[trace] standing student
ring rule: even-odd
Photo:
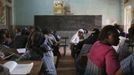
[[[56,68],[55,67],[54,60],[53,47],[52,46],[54,45],[54,41],[53,40],[55,39],[52,40],[51,34],[49,28],[48,30],[47,28],[43,30],[43,32],[45,39],[42,45],[40,45],[46,49],[48,51],[44,53],[43,56],[44,68],[46,69],[45,74],[46,75],[57,75]]]
[[[101,31],[99,36],[98,41],[95,42],[92,47],[89,53],[88,54],[88,60],[87,67],[85,73],[85,75],[116,75],[117,72],[118,74],[118,68],[119,70],[120,66],[118,59],[117,54],[115,50],[112,46],[112,45],[116,45],[115,46],[119,43],[119,34],[115,27],[111,25],[107,25],[109,26],[105,26]]]

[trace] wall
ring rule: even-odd
[[[121,19],[120,18],[120,7],[121,9],[120,4],[120,0],[77,0],[77,2],[76,4],[76,0],[69,0],[73,2],[71,2],[71,8],[73,9],[71,9],[74,14],[79,14],[94,15],[103,15],[103,23],[102,21],[103,25],[111,23],[113,21],[117,21],[119,24]]]
[[[68,1],[70,5],[71,11],[74,15],[103,15],[102,21],[103,19],[102,24],[105,25],[111,23],[114,21],[118,22],[119,23],[121,22],[120,9],[121,9],[120,2],[120,0],[65,0],[66,2]],[[34,15],[53,15],[53,0],[14,0],[14,16],[15,14],[14,21],[15,21],[14,24],[17,25],[33,25],[34,21]]]
[[[14,12],[15,18],[14,16],[15,21],[14,24],[17,25],[32,25],[34,24],[33,20],[34,22],[34,15],[52,15],[53,13],[53,9],[52,11],[53,7],[53,0],[14,0]]]

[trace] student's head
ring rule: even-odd
[[[20,28],[16,28],[15,31],[16,33],[21,32],[21,29]]]
[[[118,31],[120,35],[121,36],[125,37],[125,35],[124,31],[122,27],[123,25],[114,24],[114,26]]]
[[[45,28],[42,30],[43,34],[47,34],[45,35],[51,34],[51,29]]]
[[[31,34],[30,41],[28,44],[28,47],[30,51],[37,53],[39,56],[36,57],[36,55],[34,59],[39,59],[43,57],[44,50],[41,46],[43,43],[45,39],[43,33],[42,33],[38,31],[35,31]]]
[[[27,28],[23,28],[21,31],[21,35],[29,35],[28,29]]]
[[[118,45],[119,41],[119,33],[115,27],[111,25],[108,25],[106,26],[101,30],[98,40],[105,43],[109,45],[114,45],[114,46]]]
[[[128,30],[128,36],[126,36],[130,39],[128,40],[134,41],[134,18],[131,23],[131,25],[129,29]]]
[[[41,31],[41,28],[37,26],[30,26],[29,28],[29,32],[40,31]]]
[[[40,47],[40,46],[44,41],[44,37],[42,33],[38,31],[36,31],[32,33],[31,38],[31,46]]]
[[[84,30],[83,29],[79,29],[78,31],[78,35],[79,37],[83,37],[84,33]]]

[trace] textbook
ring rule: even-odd
[[[17,62],[13,61],[9,61],[4,64],[3,65],[8,68],[11,75],[24,75],[29,74],[33,66],[33,63],[27,64],[18,64]]]
[[[19,53],[25,53],[26,52],[26,48],[18,48],[17,51]]]

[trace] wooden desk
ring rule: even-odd
[[[18,53],[17,48],[9,48],[9,52],[10,51],[16,54],[21,55],[24,53]]]
[[[18,54],[17,49],[15,48],[9,48],[9,52],[10,51],[14,53]]]
[[[4,61],[5,60],[14,60],[18,58],[19,56],[23,54],[24,53],[18,53],[17,49],[13,48],[8,48],[6,49],[4,50],[6,51],[3,51],[5,55]]]
[[[18,64],[27,64],[33,62],[34,64],[33,63],[33,68],[31,70],[30,74],[27,75],[41,75],[41,70],[43,62],[41,61],[17,61]],[[0,64],[3,64],[8,61],[0,61]]]

